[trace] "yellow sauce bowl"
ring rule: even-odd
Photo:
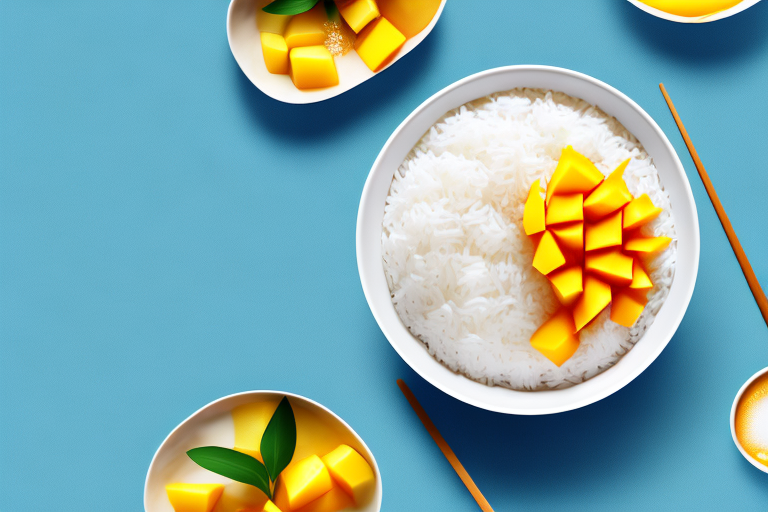
[[[644,11],[657,17],[670,21],[682,23],[705,23],[729,17],[754,5],[761,0],[744,0],[734,5],[732,1],[724,0],[707,0],[703,2],[695,2],[695,0],[627,0],[632,4]],[[686,8],[685,4],[712,5],[711,12],[699,15],[699,11]],[[696,12],[696,15],[680,15]]]

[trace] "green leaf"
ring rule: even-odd
[[[317,4],[319,0],[275,0],[263,8],[263,11],[271,14],[284,15],[294,15],[303,13],[313,8]]]
[[[293,411],[287,397],[284,397],[279,404],[265,430],[260,445],[260,451],[271,480],[276,481],[279,474],[292,460],[296,444],[296,425]]]
[[[187,455],[197,464],[205,469],[239,482],[257,487],[265,493],[268,498],[272,498],[267,470],[261,462],[253,457],[235,450],[213,446],[195,448],[187,451]]]

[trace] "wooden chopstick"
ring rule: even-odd
[[[764,319],[768,326],[768,300],[760,285],[758,280],[740,243],[707,173],[679,116],[663,84],[659,83],[659,87],[672,114],[697,169],[700,177],[723,227],[737,259]]]
[[[412,392],[402,379],[398,379],[397,384],[433,439],[467,488],[480,507],[483,512],[493,512],[492,508],[472,479],[429,417]]]

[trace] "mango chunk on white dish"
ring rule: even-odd
[[[289,64],[288,47],[282,35],[265,32],[261,32],[260,36],[262,51],[267,71],[273,74],[289,74]]]
[[[586,224],[585,231],[585,251],[591,251],[622,245],[622,212],[618,211],[593,224]]]
[[[441,0],[378,0],[378,7],[381,15],[387,19],[407,38],[411,38],[427,27],[437,12],[441,4]]]
[[[653,284],[650,277],[641,264],[637,259],[634,258],[632,280],[628,286],[629,289],[640,291],[646,291],[653,288]]]
[[[567,195],[559,195],[553,196],[547,207],[546,216],[546,224],[549,225],[571,222],[583,221],[583,194],[569,194]]]
[[[359,56],[370,70],[377,71],[387,63],[406,41],[405,36],[394,27],[386,18],[381,17],[376,20],[368,24],[365,28],[358,36],[355,42],[355,49]]]
[[[349,446],[343,444],[324,456],[322,460],[336,483],[353,498],[357,505],[365,503],[373,493],[375,486],[375,476],[370,465],[358,452]]]
[[[618,210],[630,202],[633,198],[623,178],[623,173],[630,160],[628,159],[623,162],[584,200],[584,216],[588,219],[593,221],[598,220]]]
[[[274,504],[271,500],[267,500],[262,510],[262,512],[284,512]]]
[[[323,1],[320,1],[310,10],[292,17],[288,23],[283,35],[289,49],[299,47],[323,45],[325,40],[325,32],[323,28],[324,23],[328,20]]]
[[[625,286],[631,283],[633,276],[633,271],[634,261],[632,257],[624,254],[620,248],[613,248],[602,251],[594,252],[590,252],[586,254],[584,266],[586,272],[596,275],[610,284],[618,286]]]
[[[377,3],[373,0],[348,0],[345,2],[339,2],[338,8],[341,15],[350,27],[355,33],[359,33],[366,25],[375,19],[380,15]]]
[[[574,256],[577,261],[581,261],[583,251],[584,251],[584,222],[574,222],[576,223],[552,226],[550,230],[563,251],[568,251]]]
[[[320,497],[332,489],[333,482],[329,472],[318,455],[312,455],[297,462],[293,462],[280,474],[274,500],[276,505],[282,510],[294,511],[306,505]]]
[[[351,496],[348,494],[334,481],[331,490],[300,508],[290,512],[336,512],[354,507],[354,502]]]
[[[581,266],[576,265],[570,267],[555,271],[547,276],[550,281],[554,292],[560,303],[567,306],[573,303],[583,291],[583,274]]]
[[[249,403],[235,407],[231,413],[233,419],[234,429],[234,445],[233,449],[251,456],[263,462],[260,450],[260,445],[263,433],[278,405],[278,401],[262,401],[264,402]]]
[[[611,287],[599,279],[587,274],[584,278],[584,290],[574,306],[573,313],[573,318],[576,330],[579,331],[598,315],[611,301]]]
[[[627,240],[624,246],[624,249],[629,252],[645,253],[648,254],[658,252],[664,249],[671,243],[672,239],[668,237],[663,236],[661,237],[635,237]]]
[[[626,327],[632,327],[638,319],[644,308],[647,300],[639,294],[624,290],[618,293],[613,297],[613,301],[611,307],[611,313],[610,317],[612,321]]]
[[[213,509],[220,497],[224,489],[224,485],[220,484],[175,483],[164,486],[170,502],[175,512],[209,512]]]
[[[554,364],[560,366],[572,356],[579,347],[579,341],[571,312],[566,308],[562,308],[559,312],[545,322],[532,336],[530,340],[531,345]]]
[[[551,232],[547,230],[544,233],[535,252],[532,265],[540,272],[545,275],[563,266],[566,262],[565,256],[555,240]]]
[[[649,222],[658,216],[663,209],[655,207],[647,194],[643,194],[626,205],[624,209],[623,230],[631,230],[639,227]]]
[[[603,182],[604,176],[589,159],[574,150],[571,146],[567,146],[562,152],[555,171],[547,186],[546,201],[548,205],[554,195],[572,194],[577,193],[586,194]]]
[[[542,190],[537,179],[531,186],[524,208],[523,225],[526,235],[531,235],[539,233],[546,229],[545,212],[545,205],[543,197],[541,195]]]
[[[339,79],[333,56],[325,46],[318,45],[290,49],[290,76],[295,86],[300,89],[312,89],[328,87],[338,85]]]

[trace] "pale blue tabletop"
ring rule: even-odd
[[[621,0],[449,1],[436,28],[421,46],[378,77],[328,102],[306,106],[287,106],[265,96],[244,77],[229,51],[225,31],[226,0],[46,2],[0,1],[0,511],[140,511],[145,473],[157,446],[178,423],[207,402],[231,393],[262,388],[293,391],[321,402],[346,419],[364,438],[381,464],[385,511],[476,511],[474,502],[395,386],[397,377],[408,383],[496,510],[764,510],[768,505],[768,477],[748,464],[732,443],[728,420],[732,399],[744,380],[768,363],[768,331],[657,86],[662,80],[674,99],[759,278],[767,286],[768,1],[729,19],[697,27],[659,21]],[[383,337],[365,302],[355,264],[355,224],[359,197],[372,162],[394,128],[429,95],[471,73],[508,64],[549,64],[577,70],[609,83],[633,98],[656,120],[676,147],[691,182],[701,221],[701,261],[696,291],[678,332],[655,363],[622,391],[582,410],[545,417],[515,417],[486,412],[454,400],[426,383],[405,365]]]

